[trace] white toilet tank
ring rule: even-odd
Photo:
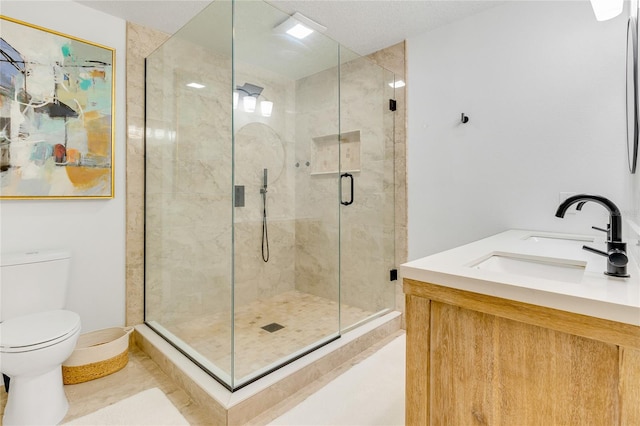
[[[70,252],[62,250],[37,251],[0,254],[0,321],[19,316],[51,310],[65,308],[66,296],[69,274]]]

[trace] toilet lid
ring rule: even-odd
[[[52,310],[8,319],[0,323],[0,350],[5,351],[25,351],[34,350],[41,346],[48,346],[78,331],[80,327],[80,318],[77,313],[65,310]]]

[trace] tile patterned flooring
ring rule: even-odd
[[[156,387],[163,391],[190,424],[194,426],[211,426],[211,422],[207,420],[207,415],[205,411],[191,400],[187,393],[162,372],[156,363],[135,346],[130,346],[129,361],[123,369],[111,375],[95,380],[74,385],[65,385],[65,392],[70,404],[69,410],[62,423],[64,423],[93,412],[143,391]],[[2,389],[0,393],[0,416],[3,415],[7,397],[7,393]]]
[[[291,354],[325,339],[329,336],[337,334],[339,326],[337,302],[299,291],[289,291],[265,300],[259,300],[237,309],[235,316],[235,370],[236,382],[252,374],[282,361]],[[168,330],[226,373],[230,375],[231,357],[231,331],[228,311],[201,317],[195,320],[165,326]],[[352,325],[371,316],[373,312],[343,304],[340,319],[343,325]],[[273,323],[279,324],[284,327],[274,332],[269,332],[261,328]]]
[[[111,375],[85,383],[64,386],[70,405],[69,410],[62,423],[87,415],[145,390],[157,387],[166,394],[168,398],[192,426],[213,426],[207,412],[191,399],[188,394],[159,369],[157,364],[138,348],[132,345],[129,352],[129,363],[121,370]],[[281,421],[273,422],[276,417],[289,412],[311,396],[318,394],[326,386],[331,383],[340,388],[346,385],[338,380],[354,367],[365,361],[399,337],[405,335],[402,330],[374,345],[350,360],[339,366],[296,394],[281,402],[275,411],[265,413],[251,421],[250,425],[287,424]],[[378,377],[381,367],[374,365],[368,374],[372,379],[370,383],[352,383],[347,386],[364,386],[382,395],[389,391],[387,384]],[[366,401],[364,406],[353,405],[349,410],[345,411],[345,418],[349,419],[371,410],[365,405],[370,403]],[[305,403],[304,408],[314,410],[319,413],[326,411],[327,402],[323,399],[317,403]],[[4,390],[0,390],[0,420],[3,413],[7,395]],[[304,415],[305,422],[289,423],[298,424],[313,422],[314,416]],[[391,363],[403,363],[403,353]],[[299,418],[299,414],[292,412],[287,417]],[[347,424],[365,425],[360,417],[359,422]],[[342,401],[343,406],[353,404],[348,401]],[[404,375],[398,375],[397,380],[402,381]]]
[[[336,332],[338,328],[338,306],[336,302],[302,292],[290,291],[264,301],[257,301],[236,311],[236,348],[240,355],[236,360],[236,370],[241,377],[280,360],[289,354]],[[88,414],[150,388],[157,387],[163,391],[191,425],[210,425],[206,411],[199,406],[144,353],[132,344],[129,354],[129,361],[123,370],[100,379],[75,385],[64,386],[71,407],[62,423]],[[231,334],[228,324],[228,317],[218,313],[189,323],[175,325],[173,331],[202,354],[210,357],[220,366],[229,365],[230,359],[229,351]],[[343,324],[352,325],[369,317],[373,313],[357,308],[342,305],[341,320]],[[281,324],[285,327],[272,333],[260,328],[271,323]],[[0,389],[0,419],[4,411],[7,394]]]

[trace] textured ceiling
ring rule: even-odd
[[[397,43],[405,39],[500,4],[506,1],[424,0],[271,0],[267,1],[290,15],[297,11],[328,28],[325,34],[361,55],[365,55]],[[141,1],[137,0],[114,1],[91,0],[75,0],[79,3],[138,24],[154,28],[170,34],[174,33],[211,2],[208,1],[190,0]]]
[[[361,0],[357,1],[345,0],[270,0],[269,2],[289,14],[298,11],[328,28],[326,34],[347,47],[362,55],[373,52],[397,43],[410,37],[495,6],[505,2],[491,1],[459,1],[455,0],[439,1],[411,0]]]

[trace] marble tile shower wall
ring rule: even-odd
[[[147,60],[147,184],[146,188],[147,268],[147,307],[148,319],[155,320],[166,326],[198,316],[210,310],[228,310],[230,306],[232,213],[231,184],[231,113],[228,107],[231,103],[231,61],[178,38],[172,38]],[[195,89],[186,85],[191,82],[204,84],[205,89]],[[203,71],[211,69],[220,70],[214,73]]]
[[[207,313],[230,310],[232,281],[237,305],[247,304],[257,299],[268,298],[294,288],[295,226],[293,164],[294,125],[287,111],[293,110],[293,82],[252,66],[250,72],[243,72],[242,64],[236,64],[236,84],[247,82],[265,87],[263,93],[275,104],[271,118],[245,113],[240,106],[235,112],[235,148],[232,160],[231,115],[231,61],[180,40],[170,40],[177,46],[163,47],[163,57],[152,56],[148,63],[148,84],[163,86],[151,91],[158,99],[149,98],[148,126],[161,129],[160,138],[151,130],[147,140],[147,273],[148,315],[166,325],[189,320]],[[262,217],[262,176],[264,167],[269,170],[268,204],[270,260],[265,264],[261,255]],[[232,208],[232,166],[236,184],[245,188],[245,206]],[[206,86],[203,90],[186,87],[187,83],[196,81]],[[235,275],[232,280],[231,266],[235,262]],[[215,73],[200,71],[216,69]]]
[[[296,223],[296,286],[298,290],[335,300],[338,296],[337,288],[338,266],[341,259],[341,294],[343,302],[373,312],[387,307],[394,308],[394,286],[388,282],[389,269],[394,265],[394,154],[393,115],[386,107],[384,70],[366,59],[361,58],[342,65],[340,77],[340,120],[338,124],[338,101],[337,69],[331,69],[299,80],[297,84],[297,150],[299,159],[312,162],[318,161],[319,143],[327,143],[327,137],[338,133],[360,132],[360,169],[355,171],[355,203],[342,209],[340,224],[342,231],[341,240],[339,235],[336,179],[338,175],[339,160],[335,154],[335,173],[312,174],[312,168],[302,168],[296,181],[296,193],[309,194],[309,200],[298,196],[297,211],[303,219]]]
[[[337,173],[331,173],[312,175],[314,156],[313,138],[334,135],[336,142],[339,129],[339,77],[337,68],[332,68],[296,81],[296,156],[300,166],[297,170],[296,179],[296,210],[298,217],[296,228],[295,282],[297,290],[332,300],[338,300],[339,260],[339,212],[337,178]],[[336,172],[338,167],[338,159],[336,155],[333,159]]]
[[[142,323],[144,319],[144,240],[145,218],[144,208],[145,180],[144,141],[145,125],[144,121],[145,113],[144,91],[145,83],[145,58],[170,37],[166,34],[143,26],[127,22],[127,31],[126,83],[127,103],[126,113],[127,117],[126,178],[126,325],[136,325]]]
[[[245,206],[234,208],[235,214],[235,300],[237,305],[243,306],[256,300],[268,298],[295,289],[295,221],[296,217],[294,197],[295,191],[295,124],[291,111],[295,111],[295,82],[267,70],[236,62],[236,85],[242,86],[245,82],[264,87],[260,101],[266,99],[273,102],[273,111],[271,117],[264,117],[257,113],[245,113],[240,105],[234,112],[235,184],[244,186]],[[264,168],[268,171],[268,185],[266,201],[269,261],[264,263],[262,256],[262,225],[263,201],[261,193]]]
[[[330,120],[321,118],[318,104],[329,99],[335,104],[337,97],[335,69],[331,77],[317,75],[295,82],[279,81],[280,87],[276,88],[276,81],[260,73],[261,79],[251,78],[252,73],[237,74],[239,85],[242,78],[265,87],[264,95],[273,96],[271,91],[285,94],[282,103],[290,111],[299,111],[294,123],[279,122],[274,111],[275,123],[271,126],[282,141],[285,155],[284,168],[278,183],[270,181],[268,204],[270,223],[269,233],[272,252],[271,264],[277,278],[263,280],[265,273],[258,267],[238,270],[242,290],[238,291],[246,301],[272,291],[284,291],[297,282],[301,290],[320,295],[325,288],[324,297],[336,298],[338,209],[335,204],[336,188],[330,176],[305,176],[306,166],[303,161],[311,158],[312,136],[337,134],[337,107],[328,113]],[[156,187],[156,199],[163,213],[151,214],[147,226],[153,229],[156,239],[150,245],[169,248],[185,267],[176,262],[175,268],[160,273],[160,265],[148,265],[147,274],[156,274],[157,292],[148,292],[148,306],[158,303],[158,313],[164,309],[169,313],[179,305],[179,312],[197,315],[196,307],[211,310],[210,302],[229,304],[230,263],[217,253],[224,253],[223,241],[230,241],[229,229],[210,225],[207,233],[199,233],[194,223],[185,224],[205,218],[213,220],[217,206],[228,219],[218,221],[230,224],[231,197],[213,199],[205,191],[168,195],[178,183],[178,168],[167,161],[177,152],[186,150],[188,136],[206,142],[185,155],[183,165],[196,161],[196,168],[187,168],[179,178],[185,183],[204,176],[213,179],[214,173],[226,174],[224,164],[204,161],[207,155],[213,155],[213,144],[230,143],[231,123],[230,113],[214,130],[202,122],[190,123],[183,121],[179,132],[176,120],[168,112],[177,107],[190,108],[189,101],[168,106],[155,100],[153,108],[162,113],[174,127],[176,139],[182,135],[184,144],[173,151],[166,146],[158,151],[153,172],[162,177],[162,189]],[[144,58],[167,39],[168,35],[128,22],[127,74],[127,324],[137,324],[143,321],[144,211],[144,121]],[[257,189],[255,180],[246,184],[246,208],[236,208],[236,228],[240,242],[236,252],[239,261],[248,264],[253,261],[260,265],[260,222],[255,222],[256,204],[261,202],[260,198],[248,193]],[[403,160],[397,165],[396,192],[401,194],[395,209],[406,210],[404,194],[404,154],[404,128],[404,118],[396,122],[396,161]],[[404,43],[376,53],[374,59],[383,66],[390,66],[399,75],[404,66]],[[212,99],[205,94],[198,96],[203,109],[206,102],[230,104],[230,76],[226,75],[215,84],[222,85],[229,98]],[[220,285],[174,287],[182,278],[183,273],[194,283],[203,283],[206,275],[217,276]],[[163,83],[166,90],[176,90],[174,78],[192,76],[199,71],[185,69]],[[406,235],[399,231],[398,257],[401,261],[406,251]],[[396,226],[400,231],[406,228],[406,214],[396,214]],[[313,202],[302,195],[312,185],[318,186]],[[202,264],[193,270],[194,252],[200,252]],[[307,99],[310,104],[306,111],[296,104],[297,99]],[[176,224],[175,229],[161,231],[161,221]],[[163,118],[158,122],[149,125],[159,129],[168,121]],[[399,112],[404,115],[404,101],[399,100]],[[397,310],[403,310],[402,298],[398,298]],[[211,131],[218,131],[218,139],[213,139]],[[189,136],[192,127],[202,128]],[[238,129],[248,123],[236,121]],[[295,190],[295,198],[289,191],[292,186]],[[223,269],[215,270],[214,265],[222,265]],[[304,136],[304,126],[311,127]],[[288,211],[294,207],[295,216]],[[311,83],[315,79],[324,83]],[[204,156],[197,159],[196,152]]]

